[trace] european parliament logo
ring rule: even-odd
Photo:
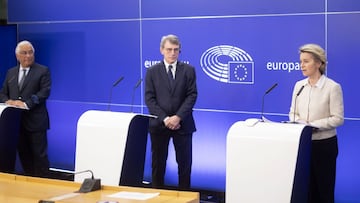
[[[243,50],[237,47],[226,45],[218,45],[210,48],[203,53],[200,60],[200,64],[204,72],[210,77],[215,80],[226,83],[249,84],[254,84],[254,63],[250,55]]]

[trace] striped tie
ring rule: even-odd
[[[21,91],[26,75],[26,69],[23,69],[23,72],[22,77],[19,83],[19,88]]]

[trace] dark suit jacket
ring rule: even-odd
[[[0,91],[0,101],[4,102],[10,99],[15,100],[21,100],[25,102],[30,110],[24,110],[22,114],[21,123],[22,127],[30,131],[41,131],[49,129],[49,119],[48,112],[46,106],[46,99],[50,96],[51,82],[50,72],[48,68],[42,65],[34,63],[30,68],[24,82],[22,89],[20,91],[18,85],[19,65],[8,70],[6,77],[4,81],[2,89]]]
[[[145,101],[151,115],[152,114],[158,117],[150,119],[149,128],[150,132],[159,132],[166,131],[167,129],[162,121],[168,116],[177,115],[181,118],[181,128],[176,132],[181,133],[191,133],[197,130],[196,129],[194,119],[192,114],[192,110],[197,98],[197,92],[195,68],[190,65],[177,61],[174,87],[171,89],[166,69],[164,62],[161,62],[151,67],[147,70],[145,84]]]

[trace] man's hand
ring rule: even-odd
[[[9,105],[21,108],[26,108],[26,106],[24,102],[20,100],[9,100],[5,102],[8,106]]]
[[[180,124],[181,118],[179,116],[175,115],[173,116],[172,116],[165,120],[165,126],[169,129],[173,130],[177,130],[180,129],[181,125]]]

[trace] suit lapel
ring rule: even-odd
[[[182,64],[179,60],[177,63],[175,75],[175,80],[173,86],[173,90],[176,89],[177,84],[178,84],[183,77],[182,74],[183,76],[183,62]]]
[[[166,83],[166,85],[170,92],[172,91],[171,85],[169,80],[166,67],[164,62],[161,62],[161,66],[159,71],[161,76],[161,81],[164,81],[164,86]]]

